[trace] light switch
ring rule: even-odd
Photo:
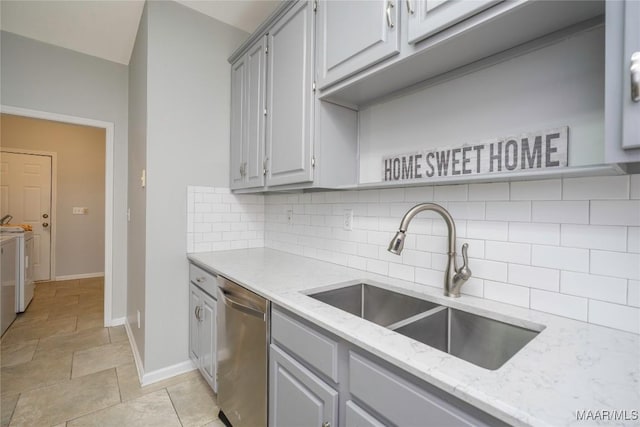
[[[72,211],[73,215],[84,215],[88,214],[88,208],[86,207],[73,207]]]

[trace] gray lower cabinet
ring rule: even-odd
[[[408,12],[407,26],[408,28],[408,42],[412,44],[418,42],[467,18],[486,9],[503,0],[466,0],[462,1],[456,0],[406,0]]]
[[[398,0],[353,0],[339,1],[323,0],[317,4],[317,27],[318,87],[323,89],[338,81],[400,52],[399,22],[402,3]]]
[[[606,53],[605,74],[606,78],[605,87],[605,124],[606,158],[608,162],[640,162],[640,2],[633,0],[624,1],[606,1]]]
[[[269,398],[270,402],[269,419],[269,425],[281,427],[305,427],[338,426],[338,392],[273,343],[270,347]]]
[[[370,427],[391,426],[507,426],[503,422],[443,391],[305,320],[281,308],[272,306],[272,324],[270,354],[270,385],[269,398],[270,426],[323,426]]]
[[[189,356],[213,390],[217,392],[216,369],[216,298],[213,297],[216,284],[214,277],[195,266],[191,264],[190,269],[189,302],[190,313],[189,326]]]
[[[268,32],[268,46],[267,113],[266,136],[267,170],[267,185],[281,185],[313,181],[313,130],[312,123],[314,99],[313,78],[313,8],[310,2],[302,1],[297,3],[275,22]]]

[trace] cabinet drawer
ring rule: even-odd
[[[272,329],[272,340],[276,341],[282,346],[337,383],[338,381],[338,344],[329,338],[289,317],[283,313],[273,309],[271,321]]]
[[[351,395],[385,416],[393,425],[422,425],[429,419],[429,425],[448,426],[470,426],[474,425],[462,416],[459,410],[436,396],[421,389],[381,367],[351,352],[349,360],[350,369],[349,374]]]
[[[217,283],[216,276],[210,273],[209,273],[193,264],[190,264],[189,269],[189,277],[190,281],[199,287],[215,299],[217,299]]]

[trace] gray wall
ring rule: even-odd
[[[130,325],[139,354],[144,361],[144,351],[145,339],[144,329],[145,295],[145,261],[146,253],[145,249],[146,233],[146,192],[141,186],[141,171],[146,168],[147,132],[147,47],[148,13],[147,6],[144,7],[129,66],[129,164],[128,185],[129,189],[128,198],[130,213],[130,219],[128,231],[128,278],[127,301],[127,319]],[[140,310],[140,325],[137,324],[137,310]]]
[[[5,105],[94,119],[114,123],[114,174],[113,181],[114,197],[113,216],[114,220],[112,317],[117,318],[125,316],[126,309],[127,263],[127,181],[128,71],[126,66],[50,45],[5,32],[0,32],[2,74],[0,82],[2,88],[0,102]]]
[[[227,58],[249,34],[173,2],[150,2],[146,4],[147,24],[146,43],[142,34],[138,34],[137,44],[147,46],[146,83],[146,164],[147,169],[145,246],[131,245],[133,241],[139,242],[142,237],[141,224],[132,222],[142,211],[132,212],[129,264],[145,259],[145,272],[131,271],[128,312],[131,317],[139,309],[144,315],[144,344],[138,341],[139,351],[144,346],[144,369],[146,373],[188,361],[188,269],[184,231],[187,225],[186,201],[187,185],[228,186],[229,166],[230,70]],[[143,135],[144,114],[139,108],[143,103],[143,91],[137,87],[144,84],[144,78],[136,76],[144,62],[134,54],[131,75],[132,139],[131,156],[138,155]],[[145,163],[135,158],[130,169],[131,200],[142,200],[143,195],[136,196],[140,168]],[[138,299],[141,286],[137,279],[145,280],[144,301]]]
[[[52,152],[57,153],[57,174],[56,217],[52,218],[56,227],[55,258],[55,277],[104,272],[105,154],[105,129],[4,114],[1,114],[0,140],[3,147]],[[87,215],[74,215],[72,211],[73,207],[88,207]]]

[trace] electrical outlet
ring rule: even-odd
[[[343,229],[349,231],[353,230],[353,210],[351,209],[345,209],[344,211],[343,224]]]
[[[141,187],[144,188],[146,187],[146,169],[143,169],[141,173],[141,178],[140,176],[141,183]]]
[[[88,208],[84,207],[73,207],[72,210],[72,214],[75,215],[84,215],[88,214]]]
[[[289,209],[288,211],[287,209],[287,224],[289,225],[293,225],[293,210]]]

